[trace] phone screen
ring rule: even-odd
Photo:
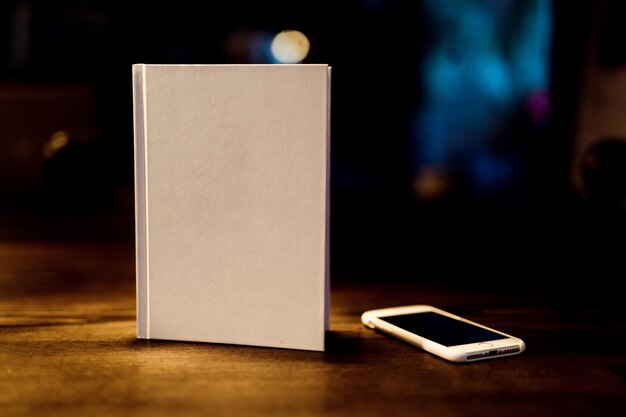
[[[379,317],[379,319],[387,322],[422,337],[430,340],[445,346],[452,346],[496,340],[505,339],[508,337],[492,331],[433,312],[418,313],[406,314],[393,316]]]

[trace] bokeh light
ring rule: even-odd
[[[305,59],[309,52],[310,46],[309,40],[302,32],[295,30],[284,30],[275,36],[272,42],[271,50],[274,57],[279,63],[298,63]]]
[[[62,130],[54,133],[50,138],[44,145],[43,150],[42,150],[44,158],[49,159],[53,157],[58,151],[62,149],[68,145],[70,141],[70,137],[67,131]]]

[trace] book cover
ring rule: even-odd
[[[137,336],[141,338],[252,345],[323,351],[329,311],[329,206],[329,166],[330,68],[326,65],[154,65],[138,64],[133,66],[133,88],[135,131],[135,163],[137,294]]]

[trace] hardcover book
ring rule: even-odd
[[[137,338],[252,345],[323,351],[329,311],[329,162],[330,68],[326,65],[154,65],[138,64],[133,66],[133,83],[135,142]]]

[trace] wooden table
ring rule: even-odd
[[[620,309],[595,305],[553,303],[549,296],[509,291],[504,293],[418,280],[394,282],[349,282],[333,279],[331,330],[328,334],[326,353],[237,346],[136,340],[135,331],[134,247],[129,240],[98,242],[77,241],[61,243],[53,241],[0,241],[0,416],[276,416],[625,416],[626,412],[626,321]],[[429,303],[523,338],[527,343],[527,351],[520,356],[464,365],[448,363],[411,346],[365,329],[359,322],[360,313],[367,309],[411,303]]]

